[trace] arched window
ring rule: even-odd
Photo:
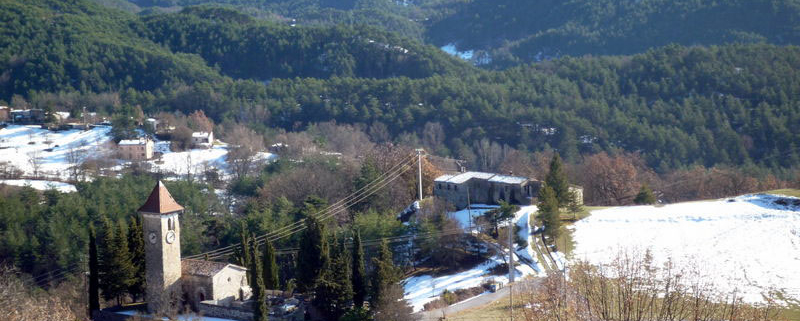
[[[168,229],[170,230],[174,230],[174,227],[172,219],[170,219],[172,218],[168,219]]]

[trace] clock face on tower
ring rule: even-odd
[[[168,231],[166,235],[166,242],[171,244],[172,243],[174,242],[175,238],[175,233],[172,231]]]
[[[153,244],[155,244],[157,240],[157,236],[155,232],[150,232],[148,236],[149,241]]]

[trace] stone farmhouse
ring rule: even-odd
[[[131,140],[123,140],[118,143],[118,153],[120,158],[131,160],[147,160],[152,158],[154,153],[154,142],[146,137],[141,139]]]
[[[443,198],[460,210],[472,204],[486,204],[495,205],[502,201],[517,205],[528,205],[535,204],[543,182],[531,178],[480,172],[462,172],[464,173],[442,175],[434,180],[434,196]],[[577,194],[580,202],[582,202],[582,188],[575,186],[569,187]]]
[[[192,132],[192,144],[193,148],[211,148],[214,141],[214,137],[213,132]]]

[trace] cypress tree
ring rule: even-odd
[[[371,278],[372,283],[371,288],[370,305],[375,306],[382,300],[384,294],[390,285],[399,281],[398,273],[393,263],[392,254],[391,250],[389,248],[387,239],[383,239],[377,257],[373,258],[373,263],[374,267]]]
[[[328,263],[328,251],[327,242],[325,238],[325,232],[323,227],[317,218],[309,215],[306,220],[306,228],[301,236],[299,249],[297,258],[298,282],[298,287],[301,292],[312,291],[315,287],[315,282],[319,279]]]
[[[132,284],[134,271],[128,246],[124,223],[120,222],[115,228],[112,224],[106,221],[105,226],[103,260],[101,266],[101,281],[103,296],[106,300],[116,298],[118,304],[121,304],[121,298]]]
[[[267,321],[269,312],[267,306],[261,262],[258,258],[259,254],[258,251],[257,242],[252,242],[252,247],[250,252],[253,256],[250,258],[251,266],[248,267],[253,271],[254,282],[250,283],[253,289],[255,303],[254,310],[254,321]]]
[[[549,236],[552,243],[558,237],[561,224],[557,198],[554,191],[550,186],[546,185],[541,190],[539,196],[539,202],[537,206],[538,210],[538,214],[540,219],[544,225],[545,230],[544,231],[545,235]]]
[[[278,289],[279,284],[278,266],[276,262],[275,250],[271,242],[267,240],[265,244],[265,247],[262,266],[263,266],[263,280],[265,289],[269,289],[273,290]]]
[[[252,269],[249,268],[252,266],[252,262],[251,247],[249,243],[249,239],[247,235],[247,231],[244,221],[241,224],[240,238],[241,242],[240,259],[240,265],[248,268],[248,271],[246,275],[249,284],[253,284],[255,280]]]
[[[642,185],[642,186],[634,199],[634,203],[639,205],[652,204],[656,202],[656,199],[652,191],[647,184]]]
[[[128,245],[131,257],[131,261],[134,273],[133,272],[132,283],[128,290],[133,297],[135,302],[137,297],[139,297],[145,293],[145,280],[146,276],[144,238],[143,230],[141,220],[137,215],[133,220],[128,232]]]
[[[559,207],[566,206],[569,202],[569,198],[572,196],[569,192],[569,185],[563,167],[562,161],[558,153],[555,153],[551,160],[548,173],[545,179],[545,184],[551,188],[552,188],[555,194]]]
[[[114,298],[112,286],[113,287],[117,281],[114,279],[113,262],[113,257],[116,253],[114,235],[114,228],[110,221],[105,217],[102,222],[103,227],[99,247],[99,273],[98,273],[100,289],[104,299],[109,300]]]
[[[327,320],[337,320],[344,314],[352,299],[353,293],[350,275],[349,263],[350,259],[349,254],[343,243],[337,243],[332,252],[332,257],[328,265],[317,283],[314,303],[324,314]]]
[[[92,312],[100,309],[99,300],[99,275],[98,277],[99,270],[98,253],[96,241],[96,232],[94,226],[90,224],[89,231],[89,303],[89,315],[91,316]]]
[[[356,230],[354,237],[352,255],[352,277],[353,301],[356,308],[362,307],[367,295],[367,289],[365,275],[366,277],[364,262],[364,253],[360,235],[360,231]]]

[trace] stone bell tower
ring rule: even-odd
[[[173,199],[163,183],[159,181],[153,189],[144,205],[137,210],[141,216],[145,242],[146,264],[146,299],[148,303],[148,311],[152,313],[159,313],[177,308],[181,297],[181,286],[180,282],[181,274],[180,233],[179,216],[184,208]]]

